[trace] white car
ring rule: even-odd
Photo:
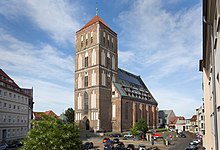
[[[126,138],[132,138],[134,136],[131,134],[127,134],[123,136]]]

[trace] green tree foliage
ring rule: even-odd
[[[148,131],[148,127],[147,124],[144,119],[140,119],[139,121],[135,123],[136,128],[137,126],[138,131],[143,131],[141,132],[146,133]]]
[[[147,124],[144,119],[140,119],[139,121],[135,123],[135,124],[131,129],[132,136],[133,134],[134,136],[138,134],[138,131],[140,131],[144,133],[146,133],[148,131],[148,127]]]
[[[74,112],[73,108],[68,108],[67,111],[66,109],[64,114],[67,118],[66,117],[67,121],[66,119],[67,123],[74,123]]]
[[[65,124],[59,119],[44,115],[42,115],[42,119],[39,121],[33,121],[33,129],[31,129],[28,133],[27,138],[22,142],[23,144],[22,150],[79,150],[82,143],[79,137],[79,131],[77,127],[73,124]]]
[[[130,130],[131,130],[131,134],[134,136],[138,135],[138,131],[137,126],[134,125]]]

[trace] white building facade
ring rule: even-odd
[[[33,102],[31,101],[32,102],[28,101],[31,99],[29,95],[25,94],[24,90],[19,87],[1,68],[0,70],[0,142],[12,143],[21,139],[25,138],[26,135],[30,127],[30,121],[32,117],[30,116],[33,116],[29,113],[32,112],[33,107],[29,107],[30,105],[33,106]]]

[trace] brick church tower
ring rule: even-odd
[[[78,31],[76,33],[75,63],[75,86],[74,90],[75,110],[75,119],[78,124],[82,130],[107,131],[112,131],[112,105],[111,101],[112,91],[112,81],[116,81],[118,76],[117,74],[118,70],[118,62],[117,39],[117,34],[113,31],[110,28],[97,14],[83,27]]]

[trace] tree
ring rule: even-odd
[[[132,136],[133,134],[134,136],[138,134],[138,131],[140,131],[144,133],[144,134],[148,131],[148,127],[147,124],[144,119],[140,119],[139,121],[135,123],[133,127],[131,129]]]
[[[65,111],[64,116],[65,114],[66,118],[67,123],[74,123],[74,112],[73,108],[69,108],[66,110]]]
[[[137,126],[138,131],[141,131],[145,134],[148,130],[148,128],[147,124],[144,119],[140,119],[139,121],[135,123],[136,128]]]
[[[23,145],[22,149],[24,150],[28,150],[51,149],[61,150],[72,149],[80,149],[80,147],[82,143],[79,137],[79,129],[74,125],[76,124],[66,124],[61,121],[62,120],[49,116],[43,115],[41,116],[41,120],[37,121],[33,121],[33,129],[31,129],[28,133],[27,138],[22,141]]]

